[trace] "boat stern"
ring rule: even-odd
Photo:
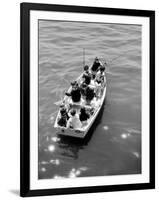
[[[58,132],[57,133],[57,134],[67,136],[79,138],[84,138],[86,134],[86,132],[81,130],[77,130],[69,128],[67,129],[63,127],[64,128],[60,127],[58,127],[56,128]]]

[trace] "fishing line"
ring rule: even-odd
[[[85,49],[83,47],[83,68],[85,65]]]
[[[113,62],[118,59],[122,56],[129,53],[130,52],[135,50],[133,49],[131,50],[129,50],[125,51],[119,55],[112,58],[111,60],[107,59],[101,57],[100,59],[104,59],[103,60],[106,64],[107,66],[111,64]],[[106,60],[107,60],[107,61],[106,62]]]

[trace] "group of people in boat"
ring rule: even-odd
[[[91,114],[93,114],[94,108],[88,108],[84,107],[84,106],[80,108],[79,112],[76,111],[78,110],[71,108],[71,110],[69,106],[69,108],[65,105],[63,104],[59,107],[61,107],[60,112],[60,119],[58,120],[58,124],[61,126],[69,128],[80,129],[90,117]]]
[[[96,100],[97,99],[102,95],[102,91],[104,87],[104,74],[105,68],[100,62],[98,58],[96,57],[93,64],[90,69],[88,65],[84,65],[84,70],[81,81],[75,81],[71,82],[71,86],[72,86],[70,91],[64,94],[71,98],[72,102],[72,104],[62,104],[60,110],[60,115],[61,115],[58,121],[58,125],[66,127],[68,127],[76,129],[81,128],[84,123],[89,119],[91,114],[93,114],[94,109],[92,105],[91,107],[91,103],[96,96]],[[84,101],[86,106],[80,106],[80,108],[76,109],[71,105],[73,105],[81,102],[81,98]]]

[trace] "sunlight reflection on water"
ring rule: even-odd
[[[49,145],[48,147],[48,151],[53,152],[55,151],[55,146],[53,145]]]
[[[122,133],[121,136],[123,139],[126,139],[131,136],[130,135],[129,133]]]
[[[139,153],[137,152],[133,152],[133,155],[138,158],[140,157]]]
[[[110,128],[108,126],[104,126],[103,128],[104,130],[108,130]]]

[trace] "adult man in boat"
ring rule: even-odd
[[[79,117],[76,113],[76,110],[71,110],[70,115],[71,115],[67,123],[67,128],[71,128],[78,129],[82,127],[82,124],[80,120],[79,121]]]
[[[71,83],[72,87],[72,89],[70,93],[66,92],[65,94],[68,96],[72,97],[72,101],[75,102],[79,102],[81,99],[81,92],[77,82],[75,81]]]
[[[92,66],[91,69],[93,77],[93,79],[94,79],[97,72],[100,66],[100,63],[98,58],[96,57]]]
[[[80,110],[79,118],[81,122],[86,121],[88,119],[89,119],[90,116],[88,112],[87,112],[85,107],[82,107]]]
[[[94,97],[96,96],[93,88],[89,86],[88,85],[85,91],[86,99],[87,104],[90,104]]]
[[[99,97],[101,96],[104,86],[103,83],[104,85],[104,80],[105,74],[104,76],[105,67],[104,66],[100,66],[99,70],[96,75],[95,79],[96,89],[96,96]]]
[[[80,89],[82,97],[86,98],[85,97],[86,95],[86,91],[87,85],[84,81],[80,86]]]
[[[100,66],[99,71],[96,76],[95,79],[95,80],[99,85],[99,83],[103,83],[104,81],[104,75],[105,67],[104,66]]]
[[[66,127],[67,121],[69,118],[67,110],[64,104],[60,105],[60,114],[61,116],[59,120],[58,121],[58,125]]]
[[[88,86],[90,84],[91,80],[91,75],[89,71],[89,67],[90,66],[86,65],[84,67],[84,72],[82,77],[84,80],[84,84],[85,82]]]

